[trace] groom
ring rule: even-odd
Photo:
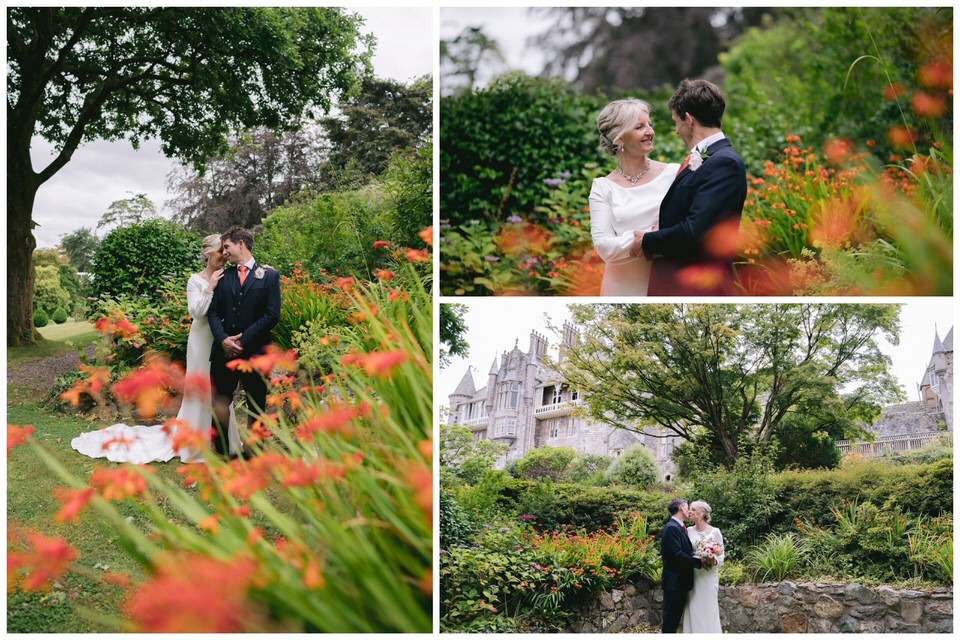
[[[678,133],[689,152],[661,204],[657,231],[636,231],[631,255],[644,255],[653,261],[648,292],[652,296],[729,295],[734,294],[733,259],[737,244],[736,238],[747,189],[744,163],[720,128],[725,106],[724,97],[719,87],[705,80],[684,79],[668,103]]]
[[[689,593],[693,588],[695,568],[701,568],[703,564],[700,558],[693,556],[694,552],[683,521],[688,517],[688,508],[686,500],[679,498],[672,498],[667,507],[671,517],[664,525],[661,536],[663,603],[662,633],[676,633]]]
[[[271,331],[280,318],[281,297],[279,274],[275,269],[258,264],[252,255],[253,237],[249,230],[234,226],[220,237],[225,260],[236,265],[237,269],[227,269],[215,290],[208,312],[208,319],[214,340],[210,359],[213,388],[213,449],[223,456],[227,453],[227,432],[230,402],[239,382],[246,393],[249,413],[248,424],[265,408],[266,384],[259,371],[244,372],[226,367],[228,362],[237,358],[244,359],[263,353],[272,340]],[[249,457],[250,451],[244,451],[245,457]]]

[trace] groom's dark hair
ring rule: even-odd
[[[679,509],[680,505],[688,503],[685,499],[679,498],[674,498],[669,501],[667,508],[671,516],[676,515]]]
[[[668,102],[668,107],[682,118],[687,113],[691,114],[702,126],[720,128],[725,106],[725,100],[722,92],[718,86],[708,81],[700,79],[695,80],[685,79],[680,82],[676,91]]]
[[[239,226],[232,227],[221,235],[221,241],[229,240],[234,244],[242,240],[248,250],[253,251],[254,241],[252,232]]]

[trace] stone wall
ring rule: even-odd
[[[952,588],[942,588],[931,591],[896,589],[887,586],[869,587],[855,583],[795,583],[787,581],[773,584],[721,586],[719,597],[722,628],[728,633],[952,633],[953,606]],[[662,590],[645,582],[604,593],[585,609],[567,629],[572,633],[614,633],[661,625]]]

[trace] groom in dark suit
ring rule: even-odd
[[[694,568],[702,568],[702,561],[693,555],[694,551],[687,534],[686,527],[683,521],[687,516],[687,502],[681,498],[672,498],[668,504],[668,511],[671,516],[663,527],[661,538],[663,609],[662,633],[676,633],[689,593],[693,589],[694,577]]]
[[[247,397],[249,412],[248,425],[265,408],[266,384],[259,371],[243,372],[228,368],[226,363],[237,358],[244,359],[263,353],[272,340],[271,329],[279,322],[281,303],[280,279],[277,271],[256,262],[252,255],[253,237],[251,231],[238,227],[233,227],[221,236],[224,258],[238,268],[225,270],[222,278],[215,290],[208,312],[208,318],[213,337],[213,344],[210,361],[213,386],[213,449],[220,454],[227,454],[227,429],[229,417],[229,406],[238,383],[242,385]]]
[[[733,260],[737,246],[737,233],[747,190],[744,163],[720,128],[726,102],[719,87],[705,80],[684,79],[668,103],[678,133],[689,152],[661,204],[657,231],[635,231],[635,241],[630,253],[636,256],[643,255],[653,260],[648,296],[681,296],[730,295],[734,294]]]

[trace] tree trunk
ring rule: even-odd
[[[39,184],[38,176],[32,171],[28,155],[26,163],[20,153],[10,153],[11,147],[8,143],[7,192],[7,233],[8,255],[7,318],[7,346],[16,346],[22,344],[32,344],[42,340],[33,323],[33,299],[35,276],[32,258],[36,243],[33,233],[32,211]]]

